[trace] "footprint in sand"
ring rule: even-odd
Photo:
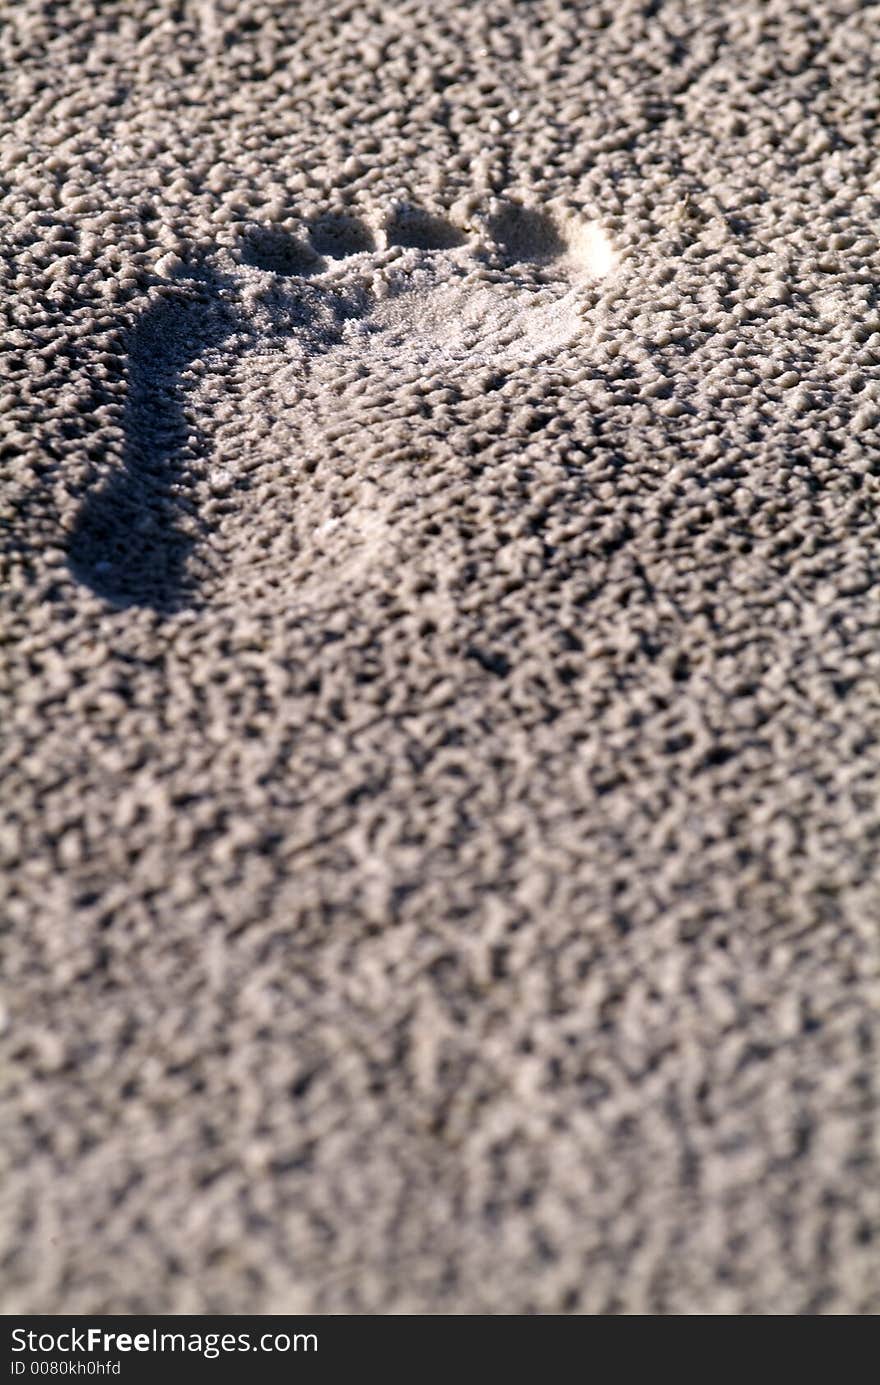
[[[416,207],[396,204],[377,227],[347,214],[318,217],[298,236],[272,227],[251,227],[233,248],[220,249],[195,267],[178,267],[128,334],[123,465],[83,502],[69,544],[70,566],[76,578],[113,603],[173,610],[190,596],[196,581],[189,569],[197,528],[192,522],[194,488],[190,484],[211,448],[193,420],[198,374],[209,361],[220,370],[225,356],[267,358],[294,388],[279,392],[297,409],[307,386],[312,405],[326,383],[329,408],[336,379],[352,367],[393,389],[395,378],[414,370],[449,380],[481,363],[505,369],[549,359],[580,335],[589,287],[613,269],[613,251],[596,223],[554,219],[540,210],[498,200],[466,230]]]

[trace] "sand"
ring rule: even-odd
[[[2,709],[2,1297],[6,1313],[859,1314],[880,1311],[878,1099],[880,760],[880,399],[878,7],[858,0],[425,4],[16,2],[0,27],[2,282]]]

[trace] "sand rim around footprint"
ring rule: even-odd
[[[230,371],[253,383],[253,412],[265,409],[268,389],[273,412],[304,445],[321,418],[338,410],[339,389],[353,373],[388,391],[414,372],[449,380],[481,363],[509,369],[550,359],[581,335],[595,284],[615,268],[613,251],[599,225],[499,200],[468,229],[417,208],[397,204],[378,228],[347,214],[316,218],[301,235],[266,226],[246,228],[237,245],[219,251],[200,265],[183,267],[130,332],[123,466],[84,500],[69,546],[71,568],[76,578],[113,602],[171,609],[183,603],[195,585],[190,554],[198,545],[198,479],[216,475],[211,414]]]

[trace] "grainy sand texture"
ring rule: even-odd
[[[454,4],[255,0],[4,0],[0,29],[2,797],[2,1307],[7,1313],[860,1314],[880,1312],[880,1072],[880,293],[880,6],[855,0],[488,0]]]

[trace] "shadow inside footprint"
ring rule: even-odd
[[[267,272],[285,276],[306,276],[320,272],[325,267],[318,246],[308,244],[281,230],[269,227],[258,227],[249,230],[242,242],[240,254],[243,263]]]
[[[210,297],[162,299],[149,308],[128,334],[127,393],[122,422],[124,441],[123,466],[85,499],[69,542],[68,553],[72,574],[102,597],[117,604],[138,604],[164,612],[177,608],[186,598],[186,565],[194,540],[181,524],[183,502],[176,492],[178,482],[187,480],[187,446],[190,436],[184,410],[184,392],[179,376],[206,348],[222,341],[235,326],[234,314],[216,293]]]
[[[193,269],[191,282],[153,303],[129,331],[125,340],[127,388],[122,420],[123,464],[85,498],[68,543],[68,562],[75,578],[115,605],[142,605],[166,614],[179,608],[192,596],[193,582],[187,568],[198,533],[187,488],[194,478],[195,438],[186,414],[187,368],[246,323],[230,302],[229,291],[237,289],[234,281],[208,264]],[[340,343],[350,323],[363,316],[367,305],[359,287],[320,289],[303,283],[273,297],[272,309],[279,334],[298,333],[310,356],[321,355]],[[313,247],[272,227],[249,229],[239,249],[242,262],[275,275],[307,277],[325,264]],[[321,233],[338,253],[349,254],[365,243],[368,232],[358,224],[337,218],[321,221]]]
[[[416,207],[405,205],[397,208],[387,220],[385,229],[389,244],[428,250],[437,249],[448,249],[463,245],[466,240],[465,235],[451,223],[438,216]]]
[[[321,217],[309,227],[309,238],[312,246],[319,255],[334,259],[339,259],[374,249],[375,245],[373,235],[367,226],[352,217],[344,215]]]
[[[564,254],[567,247],[551,217],[542,211],[511,202],[506,204],[488,220],[488,228],[504,257],[513,263],[527,261],[548,262]]]

